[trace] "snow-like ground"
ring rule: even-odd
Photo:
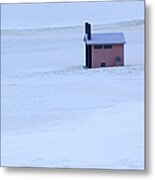
[[[45,167],[89,168],[124,169],[144,169],[144,22],[141,20],[133,21],[107,25],[97,25],[93,27],[93,31],[98,32],[124,32],[127,43],[125,47],[125,67],[90,69],[83,68],[84,60],[83,27],[53,28],[30,30],[2,30],[1,79],[1,119],[2,149],[1,154],[2,166]]]

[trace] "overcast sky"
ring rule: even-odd
[[[52,27],[63,26],[78,25],[82,25],[85,21],[89,21],[93,24],[102,24],[127,20],[138,19],[144,19],[144,1],[129,1],[127,2],[85,2],[79,3],[81,2],[75,3],[48,3],[26,4],[3,4],[1,8],[1,14],[2,22],[1,20],[2,29],[14,29],[33,28]]]

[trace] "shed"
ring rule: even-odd
[[[122,66],[124,65],[124,44],[126,43],[125,40],[124,35],[122,32],[112,33],[96,33],[92,34],[91,31],[91,26],[89,23],[85,23],[85,34],[84,38],[85,46],[85,66],[89,68],[105,67]]]

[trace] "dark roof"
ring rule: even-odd
[[[85,35],[85,37],[84,42],[85,40],[86,44],[90,45],[105,44],[124,44],[126,43],[125,40],[123,33],[96,33],[98,34],[93,34],[92,33],[91,38],[89,41]]]

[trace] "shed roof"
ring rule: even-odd
[[[91,35],[91,39],[89,41],[86,36],[85,38],[85,42],[89,45],[105,44],[125,44],[126,42],[124,36],[124,34],[122,33],[98,33],[96,34],[97,33]]]

